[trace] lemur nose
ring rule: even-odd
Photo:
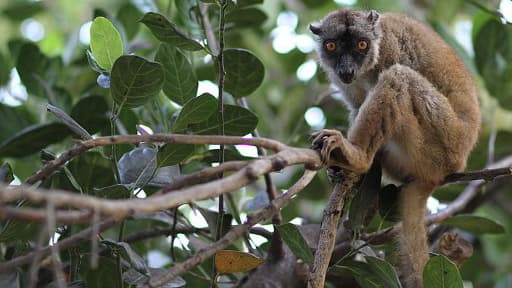
[[[347,84],[351,83],[354,79],[354,70],[352,69],[346,72],[339,72],[338,75],[340,79],[341,79],[343,83]]]

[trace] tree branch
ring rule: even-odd
[[[229,136],[209,136],[173,134],[156,134],[152,135],[119,135],[115,136],[99,137],[91,140],[79,142],[75,147],[65,152],[56,159],[49,162],[40,170],[25,180],[25,184],[34,184],[38,181],[43,180],[56,170],[74,157],[90,149],[100,146],[104,146],[118,144],[137,144],[143,142],[170,143],[191,144],[213,144],[236,145],[247,145],[260,146],[277,152],[286,149],[288,146],[280,142],[271,139],[261,138],[249,138]]]
[[[251,227],[269,218],[283,207],[287,205],[293,196],[294,196],[308,185],[317,173],[316,171],[306,170],[303,175],[288,191],[272,201],[270,205],[253,215],[248,215],[245,223],[234,227],[218,241],[211,244],[199,251],[193,256],[181,263],[178,263],[169,269],[158,278],[150,278],[145,288],[154,287],[159,287],[162,285],[171,281],[179,275],[198,265],[211,257],[217,252],[223,249],[248,232]]]
[[[455,200],[450,203],[446,208],[434,214],[429,215],[424,219],[427,226],[435,223],[439,223],[463,211],[475,197],[479,195],[482,187],[486,182],[482,180],[475,180],[468,185],[458,196]],[[394,226],[383,230],[365,234],[360,238],[362,239],[376,245],[384,243],[395,237],[400,231],[402,225],[398,224]],[[460,173],[463,174],[470,173],[473,177],[477,177],[481,171],[490,171],[506,169],[509,168],[495,168],[498,167],[508,167],[512,166],[512,156],[509,156],[488,166],[483,170],[472,172]],[[503,174],[508,175],[509,173]]]
[[[112,219],[108,219],[81,231],[53,245],[55,249],[61,250],[76,246],[77,246],[83,241],[90,240],[91,235],[93,235],[95,231],[100,232],[105,230],[111,227],[119,221]],[[48,246],[40,250],[31,252],[25,255],[17,257],[5,262],[0,262],[0,273],[28,264],[32,262],[36,256],[44,257],[50,255],[52,247]]]
[[[325,278],[333,250],[335,245],[336,231],[338,227],[339,221],[343,211],[345,194],[350,190],[359,177],[355,174],[349,172],[342,181],[336,184],[330,196],[327,206],[324,211],[324,215],[320,230],[320,236],[316,251],[315,252],[315,257],[308,283],[308,288],[320,288],[324,287]]]
[[[240,188],[256,180],[263,174],[280,170],[288,166],[307,163],[309,167],[321,167],[319,155],[315,151],[308,149],[289,148],[267,158],[254,160],[242,169],[231,175],[208,183],[200,184],[165,194],[158,195],[142,199],[135,199],[113,200],[100,198],[92,196],[86,196],[60,190],[52,190],[52,193],[48,193],[44,190],[22,185],[14,187],[0,184],[0,203],[6,203],[25,198],[34,203],[39,203],[51,201],[56,207],[69,206],[97,211],[103,216],[112,216],[118,219],[125,218],[136,213],[147,213],[171,208],[195,201],[214,197]]]

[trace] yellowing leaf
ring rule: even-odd
[[[226,250],[223,250],[216,253],[214,261],[215,261],[215,266],[218,274],[223,274],[239,272],[246,272],[251,270],[262,264],[265,260],[252,254],[243,252]]]

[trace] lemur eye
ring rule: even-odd
[[[324,45],[326,50],[332,52],[336,50],[336,43],[332,41],[329,41],[324,44],[326,45]]]
[[[360,40],[359,42],[358,40],[357,47],[359,50],[363,50],[367,49],[368,45],[368,42],[364,40]]]

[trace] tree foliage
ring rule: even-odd
[[[309,147],[309,136],[314,129],[331,128],[347,131],[347,114],[314,61],[313,42],[306,26],[337,7],[350,7],[408,13],[427,22],[454,48],[474,75],[479,91],[483,120],[480,140],[467,165],[473,171],[511,155],[512,119],[512,25],[497,12],[499,1],[412,1],[244,0],[50,1],[10,0],[0,4],[0,183],[28,183],[36,187],[110,200],[148,198],[220,178],[218,173],[200,173],[234,160],[222,176],[230,177],[243,169],[242,162],[266,157],[260,145],[208,145],[195,135],[217,135],[236,136],[237,144],[259,135],[296,147]],[[53,206],[52,201],[0,200],[0,287],[64,287],[59,277],[71,287],[126,287],[146,284],[184,261],[194,261],[222,236],[239,235],[230,242],[229,251],[215,254],[215,264],[200,258],[193,268],[161,287],[208,287],[213,280],[220,287],[232,287],[246,277],[246,288],[267,281],[291,288],[303,276],[300,265],[311,264],[318,239],[318,228],[332,184],[322,172],[292,201],[277,202],[286,206],[270,221],[257,218],[271,210],[272,186],[279,194],[296,184],[303,170],[275,156],[270,170],[280,172],[264,177],[251,170],[247,184],[222,198],[209,198],[150,213],[136,213],[114,221],[99,212],[71,205]],[[445,231],[455,231],[474,246],[474,255],[459,268],[443,255],[433,255],[424,272],[425,287],[462,287],[463,279],[478,287],[506,287],[512,273],[510,234],[512,230],[510,179],[504,178],[479,188],[486,191],[459,210],[436,226],[431,225],[431,239],[438,240]],[[396,225],[396,201],[399,192],[397,186],[380,187],[380,167],[374,167],[359,182],[347,206],[331,267],[328,271],[328,287],[402,287],[394,264],[394,241],[384,233]],[[60,243],[90,228],[86,241],[41,258],[36,253],[49,243]],[[435,209],[448,205],[471,186],[453,184],[437,190],[433,199],[442,202]],[[164,141],[136,141],[111,135],[148,135],[180,133],[185,138],[171,138]],[[78,151],[48,175],[31,184],[33,174],[71,152]],[[35,252],[32,263],[15,270],[1,270],[6,262]],[[77,141],[102,138],[110,143],[84,148]],[[252,221],[265,225],[253,229],[247,235],[241,228]],[[43,221],[36,221],[37,211],[48,211]],[[288,263],[297,264],[292,273],[286,274]],[[13,211],[26,211],[24,219]],[[260,265],[256,273],[244,273]],[[276,242],[285,245],[276,250]]]

